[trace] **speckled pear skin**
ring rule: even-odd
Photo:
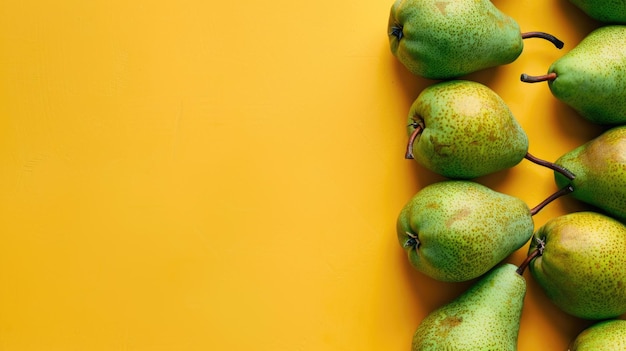
[[[608,23],[626,23],[626,2],[617,0],[571,0],[569,1],[590,17],[601,22]]]
[[[415,123],[423,123],[424,129],[413,145],[413,154],[416,161],[427,169],[451,179],[470,179],[489,174],[512,167],[521,162],[528,151],[529,142],[526,134],[501,97],[487,86],[476,82],[463,80],[454,80],[434,84],[424,89],[411,106],[408,119],[408,133],[411,134],[415,128]]]
[[[537,230],[531,242],[529,252],[540,246],[544,246],[542,255],[531,261],[529,269],[533,277],[541,287],[549,299],[564,312],[583,319],[597,320],[617,317],[626,312],[626,226],[613,218],[596,212],[585,211],[571,213],[553,218]]]
[[[524,48],[518,23],[495,7],[489,0],[397,0],[391,7],[388,25],[388,34],[391,52],[409,71],[416,75],[431,79],[450,79],[488,68],[511,63],[520,55]],[[402,32],[401,38],[393,34],[400,27]]]
[[[410,264],[417,270],[439,281],[457,282],[471,280],[484,274],[526,243],[532,236],[534,225],[528,206],[518,198],[498,192],[478,183],[464,180],[447,180],[431,184],[421,189],[403,208],[397,220],[397,236],[399,243],[406,251]]]
[[[572,342],[568,350],[569,351],[605,351],[626,350],[626,320],[616,319],[612,319],[599,322],[590,326],[581,332]]]
[[[612,127],[599,136],[560,157],[555,163],[569,169],[576,177],[572,182],[567,179],[561,174],[555,171],[555,181],[558,186],[562,187],[571,182],[575,190],[569,195],[601,209],[610,215],[626,222],[626,126]]]
[[[524,278],[516,272],[517,267],[507,263],[493,269],[479,280],[464,293],[451,302],[430,313],[420,324],[413,337],[412,344],[412,351],[434,351],[449,350],[464,351],[499,350],[497,351],[517,350],[517,343],[524,298],[526,293],[526,283]]]
[[[626,59],[626,25],[611,25],[596,29],[589,34],[575,47],[551,65],[548,73],[557,73],[557,78],[548,82],[549,88],[554,96],[577,111],[581,116],[593,123],[611,125],[626,124]]]

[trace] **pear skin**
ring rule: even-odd
[[[505,258],[529,241],[534,229],[534,224],[528,206],[518,198],[498,192],[476,182],[459,180],[448,180],[431,184],[421,189],[403,208],[397,220],[397,236],[399,243],[407,253],[410,264],[417,270],[439,281],[457,282],[470,280],[480,276],[495,266]]]
[[[590,33],[575,47],[551,65],[548,72],[556,74],[556,78],[548,81],[549,88],[554,96],[577,111],[582,117],[596,124],[617,125],[626,124],[626,68],[626,25],[611,25],[598,28]]]
[[[529,254],[538,248],[541,254],[530,262],[529,269],[533,277],[541,287],[547,296],[555,305],[568,314],[582,319],[597,320],[617,317],[626,312],[626,225],[612,218],[596,212],[586,211],[571,213],[552,218],[536,231],[530,245]]]
[[[523,304],[526,291],[526,280],[516,272],[517,267],[507,263],[493,269],[479,280],[464,293],[449,303],[432,312],[422,321],[414,334],[412,342],[412,351],[436,351],[447,350],[470,351],[485,350],[512,351],[516,350]]]
[[[616,319],[611,319],[595,323],[588,327],[577,335],[577,336],[572,342],[568,351],[605,351],[626,350],[626,320]]]
[[[574,187],[574,191],[569,195],[579,200],[597,207],[614,217],[626,222],[626,126],[612,127],[599,136],[561,156],[555,163],[571,171],[576,177],[571,181],[556,171],[554,175],[556,184],[560,187],[570,184]]]
[[[529,144],[528,137],[504,101],[491,89],[480,83],[463,80],[454,80],[434,84],[423,90],[411,106],[408,119],[408,134],[413,134],[417,128],[422,128],[412,145],[412,156],[419,164],[436,173],[452,179],[470,179],[489,174],[515,166],[523,160],[528,150]]]
[[[457,77],[487,68],[510,63],[514,61],[522,52],[523,44],[519,26],[513,19],[500,11],[488,0],[459,0],[455,1],[415,0],[397,0],[392,5],[388,22],[388,34],[391,52],[409,71],[416,75],[431,79],[447,79]]]
[[[601,22],[611,24],[619,23],[626,24],[626,2],[611,0],[568,0],[590,17]]]

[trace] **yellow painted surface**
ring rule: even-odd
[[[62,1],[4,0],[0,8],[0,351],[60,350],[286,350],[408,350],[413,331],[427,313],[462,292],[468,284],[437,283],[411,269],[395,237],[395,221],[401,207],[420,187],[440,179],[404,157],[406,117],[410,103],[429,82],[412,76],[390,54],[385,30],[391,1],[174,1],[68,0]],[[528,40],[522,56],[515,63],[469,76],[490,86],[503,97],[529,135],[531,153],[551,160],[595,135],[599,131],[552,97],[546,85],[520,83],[519,73],[541,74],[596,25],[563,0],[514,2],[497,0],[496,5],[519,21],[523,31],[538,30],[554,33],[567,44],[561,52],[542,40]],[[561,350],[585,323],[567,316],[555,309],[530,279],[520,334],[519,350]],[[514,195],[534,205],[555,190],[551,172],[523,160],[517,167],[477,180],[497,190]],[[561,198],[534,217],[538,227],[551,217],[578,208],[573,201]],[[525,255],[525,247],[506,260],[519,263]]]

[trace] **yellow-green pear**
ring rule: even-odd
[[[572,342],[568,351],[607,351],[626,350],[626,320],[616,319],[610,319],[604,321],[598,322],[588,327],[578,334],[576,338]]]
[[[590,33],[575,47],[556,61],[550,66],[546,75],[532,76],[525,74],[520,75],[523,82],[533,83],[547,81],[550,91],[555,97],[575,110],[584,118],[596,124],[611,125],[617,125],[626,124],[626,25],[609,25],[598,28]]]
[[[626,125],[612,128],[595,138],[563,155],[554,163],[567,169],[575,175],[574,179],[568,179],[558,172],[554,174],[556,184],[561,187],[571,184],[574,190],[569,195],[579,200],[597,207],[608,214],[626,222]]]
[[[412,341],[412,351],[440,351],[444,350],[467,351],[493,350],[502,351],[512,351],[516,350],[523,304],[526,291],[526,280],[517,271],[518,267],[507,263],[493,269],[480,279],[464,293],[454,300],[430,313],[420,324],[414,334]]]
[[[523,52],[523,38],[540,37],[550,41],[560,49],[564,44],[551,35],[540,32],[521,33],[517,22],[494,6],[490,0],[396,0],[391,7],[387,29],[391,52],[409,71],[416,75],[432,79],[447,79],[459,77],[480,70],[513,62]]]
[[[410,264],[417,270],[437,280],[452,282],[466,281],[481,276],[527,242],[533,234],[534,226],[531,211],[523,201],[515,197],[495,191],[481,184],[465,180],[447,180],[428,185],[420,190],[404,207],[398,217],[397,224],[397,237],[400,245],[406,251]]]
[[[533,277],[551,301],[563,311],[576,317],[591,320],[598,320],[617,317],[626,312],[626,225],[613,218],[596,212],[584,211],[570,213],[553,218],[540,227],[534,235],[529,248],[529,256],[536,255],[530,262],[529,269]]]
[[[490,88],[480,83],[466,80],[453,80],[434,84],[424,89],[418,96],[410,108],[408,119],[408,128],[409,140],[405,157],[415,159],[419,164],[436,173],[452,179],[471,179],[509,168],[521,162],[528,152],[529,142],[526,134],[502,98]]]
[[[568,0],[590,17],[598,21],[610,24],[619,23],[626,23],[626,2],[617,0]]]

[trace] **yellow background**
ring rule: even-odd
[[[429,82],[410,75],[390,53],[385,28],[392,1],[172,1],[70,0],[62,1],[4,0],[0,8],[0,351],[52,350],[408,350],[413,332],[425,314],[461,293],[470,283],[437,283],[412,270],[395,237],[395,219],[401,207],[420,187],[441,179],[403,157],[406,140],[405,127],[409,104]],[[546,84],[521,84],[519,73],[544,74],[550,65],[597,25],[565,1],[495,1],[496,6],[516,19],[524,31],[548,31],[567,43],[561,52],[540,39],[530,39],[517,62],[466,77],[487,84],[503,97],[530,137],[530,152],[549,161],[596,135],[600,129],[585,122],[551,96]],[[566,316],[551,305],[527,273],[529,285],[520,333],[519,350],[561,350],[586,322]],[[525,161],[512,169],[476,180],[497,190],[520,197],[532,207],[556,189],[550,171]],[[553,216],[580,208],[573,200],[560,199],[534,217],[537,228]],[[525,247],[507,259],[518,264],[525,255]]]

